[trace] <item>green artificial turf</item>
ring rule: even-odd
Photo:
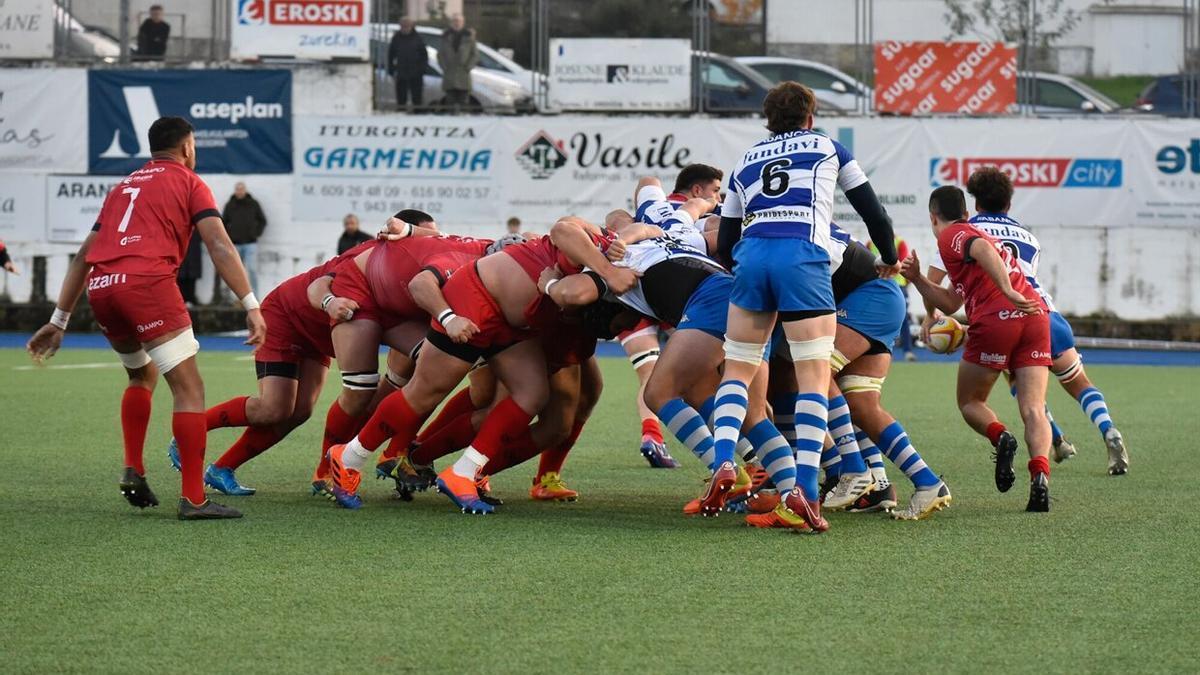
[[[962,424],[953,405],[953,366],[898,363],[887,383],[885,402],[903,422],[931,467],[943,475],[954,493],[953,507],[921,523],[896,523],[881,515],[831,514],[832,531],[817,537],[748,529],[731,513],[714,520],[684,519],[679,507],[701,490],[702,469],[674,442],[683,470],[650,470],[639,457],[634,378],[625,360],[603,360],[608,390],[567,465],[566,478],[584,497],[577,504],[531,503],[525,495],[532,467],[521,467],[494,479],[494,488],[509,501],[495,517],[465,517],[432,492],[406,504],[390,499],[386,483],[364,480],[366,507],[353,513],[306,494],[322,421],[317,418],[238,473],[259,495],[219,500],[245,509],[241,521],[182,523],[174,519],[178,482],[165,457],[171,399],[165,385],[157,391],[145,465],[164,506],[137,513],[118,495],[120,369],[109,367],[66,369],[63,365],[116,362],[101,351],[63,351],[48,370],[17,370],[28,362],[17,350],[1,350],[0,529],[6,539],[0,569],[7,609],[0,619],[0,653],[4,672],[363,672],[682,672],[1191,671],[1200,660],[1195,619],[1200,548],[1196,460],[1198,370],[1147,367],[1090,367],[1131,447],[1132,473],[1119,479],[1106,476],[1104,447],[1090,424],[1056,385],[1049,401],[1081,455],[1054,470],[1051,514],[1025,514],[1025,481],[1003,496],[993,488],[988,446]],[[252,363],[232,353],[204,353],[201,358],[210,403],[253,390]],[[210,458],[228,446],[235,432],[223,429],[209,435]],[[1015,423],[1014,405],[997,391],[1002,419]],[[909,484],[892,468],[905,500]]]

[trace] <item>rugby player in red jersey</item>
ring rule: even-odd
[[[192,124],[180,117],[161,117],[150,126],[148,137],[152,159],[115,186],[107,196],[92,233],[85,239],[65,278],[52,319],[32,337],[26,348],[39,362],[53,355],[61,344],[69,316],[85,286],[95,318],[126,369],[129,383],[121,402],[121,418],[125,451],[125,469],[119,489],[131,505],[142,508],[159,504],[144,477],[143,446],[150,415],[151,395],[159,373],[166,379],[174,397],[173,432],[178,441],[182,467],[182,495],[177,516],[185,520],[241,517],[240,512],[205,499],[203,476],[206,430],[203,382],[194,358],[200,347],[193,334],[189,315],[176,283],[176,275],[194,228],[205,242],[218,274],[239,298],[247,313],[248,345],[260,346],[266,333],[266,324],[238,255],[226,233],[210,189],[195,173],[196,150]]]
[[[634,272],[612,266],[600,249],[612,240],[593,225],[572,217],[558,221],[548,236],[504,249],[457,271],[440,291],[441,298],[424,306],[434,318],[411,381],[383,401],[359,434],[349,444],[331,447],[330,454],[335,499],[346,508],[362,506],[357,493],[362,468],[375,449],[394,436],[400,447],[407,447],[427,415],[458,384],[479,358],[486,358],[511,395],[490,411],[471,445],[455,464],[438,474],[437,487],[466,513],[491,513],[493,508],[479,499],[476,483],[480,469],[499,452],[504,437],[518,434],[547,403],[548,379],[545,357],[532,324],[543,300],[536,283],[543,269],[557,265],[571,267],[585,265],[597,271],[611,287],[623,291],[637,283]]]
[[[952,185],[934,189],[929,202],[931,223],[952,289],[936,285],[920,272],[920,262],[915,252],[905,261],[902,271],[929,304],[950,315],[965,304],[970,328],[959,371],[957,390],[958,405],[966,423],[989,440],[995,449],[995,484],[1000,492],[1009,491],[1015,479],[1012,465],[1018,444],[987,404],[988,396],[1002,371],[1011,373],[1017,389],[1017,400],[1030,456],[1031,488],[1027,511],[1048,511],[1051,433],[1045,410],[1045,395],[1051,363],[1049,322],[1044,303],[1025,277],[1016,260],[997,241],[970,223],[963,191]]]

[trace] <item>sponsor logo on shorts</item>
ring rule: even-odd
[[[837,318],[843,319],[848,318],[848,311],[843,308],[838,308],[836,314]]]
[[[126,274],[119,273],[94,276],[89,279],[88,286],[88,291],[105,288],[126,282],[127,278]]]
[[[164,325],[164,320],[160,319],[144,324],[140,324],[136,326],[137,333],[143,333],[156,328],[160,327]]]
[[[989,363],[1002,365],[1007,363],[1008,357],[1006,354],[983,352],[980,355],[980,363]]]
[[[1028,316],[1026,312],[1019,310],[1001,310],[997,313],[1000,320],[1018,319]]]
[[[1048,352],[1043,352],[1035,350],[1031,353],[1031,357],[1036,360],[1049,359],[1051,358],[1051,354]]]

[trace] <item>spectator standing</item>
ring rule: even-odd
[[[506,234],[521,234],[521,220],[515,216],[509,218],[506,222]]]
[[[237,251],[248,274],[252,290],[257,291],[257,241],[261,236],[267,224],[266,218],[259,203],[248,192],[244,182],[237,182],[232,196],[226,204],[222,215],[227,232]]]
[[[138,31],[137,38],[138,60],[162,60],[165,56],[170,30],[170,25],[164,21],[164,11],[162,5],[151,5],[149,18],[143,21]]]
[[[898,273],[890,279],[898,284],[904,298],[906,312],[898,340],[899,347],[904,353],[905,361],[916,361],[917,358],[913,350],[914,345],[911,330],[911,314],[909,308],[908,280]],[[908,258],[911,250],[904,239],[897,235],[893,239],[897,251],[898,259],[902,261]],[[873,241],[868,243],[870,251],[878,256],[878,252]]]
[[[177,281],[182,297],[189,308],[199,304],[196,294],[196,285],[203,272],[202,261],[201,238],[197,230],[193,231],[185,256],[181,262],[177,275]]]
[[[415,29],[415,21],[406,17],[400,21],[400,28],[392,37],[388,53],[388,72],[394,79],[397,107],[408,106],[410,98],[412,107],[420,108],[423,104],[424,75],[428,66],[428,52],[424,40]]]
[[[359,229],[359,219],[355,214],[351,213],[346,215],[343,220],[343,232],[339,238],[337,244],[337,253],[340,255],[350,249],[373,238],[370,234],[364,232]]]
[[[469,102],[469,96],[472,89],[471,70],[478,64],[478,55],[474,30],[465,27],[465,22],[461,14],[454,14],[451,19],[450,27],[444,33],[437,55],[443,74],[442,88],[445,93],[447,104],[454,106],[466,106]]]

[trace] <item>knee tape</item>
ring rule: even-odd
[[[1080,356],[1068,367],[1060,371],[1055,371],[1054,374],[1061,384],[1067,384],[1080,376],[1083,372],[1082,358]]]
[[[151,362],[151,358],[143,348],[136,352],[127,354],[121,353],[117,354],[123,366],[127,369],[134,370],[139,369]]]
[[[849,362],[848,358],[839,350],[835,347],[832,351],[829,360],[833,374],[836,375],[842,371]]]
[[[886,377],[872,377],[860,375],[845,375],[838,379],[838,384],[843,393],[847,394],[871,392],[880,393]]]
[[[830,361],[834,348],[834,336],[823,336],[814,339],[801,341],[787,340],[792,361],[804,361],[813,360]]]
[[[146,351],[150,360],[154,362],[160,373],[165,374],[170,371],[184,361],[195,356],[199,350],[199,344],[194,335],[193,331],[190,327],[170,340]]]
[[[656,362],[660,355],[660,349],[655,348],[639,352],[629,356],[630,361],[635,370],[644,365],[652,364]]]
[[[724,350],[727,360],[742,362],[754,366],[758,366],[761,362],[763,354],[766,344],[740,342],[726,339],[724,343]]]
[[[397,389],[401,389],[409,381],[389,368],[386,372],[385,376],[390,385]]]
[[[357,391],[361,391],[374,390],[378,385],[380,381],[380,376],[377,372],[365,371],[359,372],[346,372],[342,373],[342,378],[343,386],[347,389]]]

